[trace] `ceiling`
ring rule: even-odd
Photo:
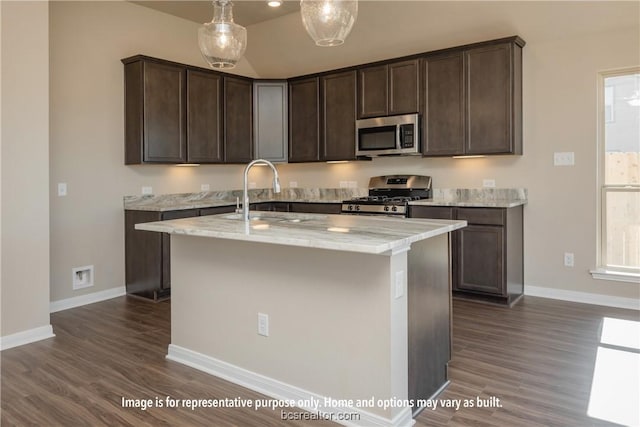
[[[283,2],[282,6],[275,8],[268,6],[265,0],[260,1],[244,0],[233,0],[233,13],[235,22],[245,27],[254,24],[276,18],[291,13],[298,11],[300,2],[293,0]],[[211,0],[175,0],[171,1],[139,0],[138,1],[130,0],[133,3],[199,23],[210,22],[213,16],[213,8]]]

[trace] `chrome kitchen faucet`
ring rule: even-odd
[[[263,164],[268,165],[272,169],[274,174],[273,185],[273,189],[274,193],[280,193],[281,189],[279,180],[279,176],[277,170],[273,164],[269,161],[262,159],[258,159],[249,163],[246,167],[244,171],[243,194],[243,205],[242,210],[244,222],[249,221],[249,208],[248,185],[248,173],[251,168],[252,167],[257,164]]]

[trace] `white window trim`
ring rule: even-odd
[[[605,266],[606,252],[606,241],[602,238],[603,234],[603,230],[606,225],[606,217],[603,200],[605,196],[605,186],[603,182],[605,174],[604,167],[605,133],[605,116],[604,97],[605,85],[604,83],[606,78],[635,73],[640,73],[640,67],[630,67],[611,71],[605,71],[598,73],[597,96],[597,147],[596,166],[597,170],[596,185],[597,202],[596,221],[597,225],[596,234],[596,259],[598,267],[589,271],[594,279],[607,280],[640,284],[640,274],[634,270],[624,268],[616,269]],[[611,185],[606,188],[631,188],[631,186],[615,186]]]
[[[593,279],[613,281],[631,283],[635,283],[640,284],[640,274],[630,272],[626,272],[617,270],[610,270],[603,268],[597,268],[599,269],[590,270],[590,275],[591,273]]]

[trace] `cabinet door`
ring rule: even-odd
[[[289,162],[319,161],[320,124],[319,99],[319,79],[315,77],[307,79],[297,80],[289,82]]]
[[[422,150],[424,156],[459,155],[464,154],[464,116],[463,59],[461,51],[451,54],[424,58],[423,75],[424,100]]]
[[[485,154],[508,153],[514,152],[512,120],[513,114],[513,102],[512,43],[504,43],[470,49],[464,52],[466,88],[467,93],[466,108],[466,154]]]
[[[389,64],[389,99],[388,114],[393,115],[415,113],[419,111],[419,60],[410,60]]]
[[[154,233],[162,235],[162,279],[158,286],[163,290],[167,290],[170,289],[171,283],[171,272],[170,239],[170,234],[166,233]],[[161,218],[163,221],[168,220],[184,218],[194,217],[199,215],[199,209],[187,209],[189,210],[168,211],[162,213]]]
[[[500,296],[506,296],[505,266],[504,262],[505,250],[504,228],[496,226],[469,225],[458,232],[458,280],[456,289],[473,291]]]
[[[249,163],[253,158],[253,142],[252,131],[253,127],[252,116],[252,82],[248,79],[230,77],[224,76],[224,155],[226,163]]]
[[[322,77],[322,91],[323,95],[322,110],[323,114],[322,151],[322,160],[355,160],[355,131],[356,109],[356,71],[343,72]]]
[[[154,290],[160,289],[162,281],[162,233],[144,231],[135,229],[135,224],[162,220],[159,212],[125,210],[125,276],[126,290],[128,294],[135,294],[152,298]]]
[[[439,219],[453,220],[455,217],[456,208],[451,207],[431,206],[409,206],[409,218],[416,218]],[[459,274],[458,271],[458,245],[460,229],[449,233],[449,250],[451,257],[451,281],[453,291],[458,289]]]
[[[358,118],[363,118],[385,116],[388,114],[389,87],[388,82],[388,75],[389,69],[387,65],[376,66],[358,69]]]
[[[187,70],[187,162],[192,163],[219,163],[224,161],[222,137],[222,105],[221,101],[222,91],[222,77],[218,74]]]
[[[255,157],[277,162],[287,162],[288,131],[287,118],[288,114],[287,97],[287,82],[261,82],[257,81],[253,83],[254,97],[254,119]]]
[[[185,88],[186,70],[182,67],[169,64],[150,62],[144,62],[144,95],[143,118],[144,150],[143,160],[147,162],[170,163],[186,162]]]

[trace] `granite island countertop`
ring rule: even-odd
[[[311,214],[276,212],[253,212],[249,223],[243,222],[241,214],[224,214],[136,224],[135,229],[174,234],[275,244],[302,247],[375,254],[390,254],[410,247],[411,243],[463,228],[467,225],[466,221],[461,221],[426,219],[412,219],[364,216]]]

